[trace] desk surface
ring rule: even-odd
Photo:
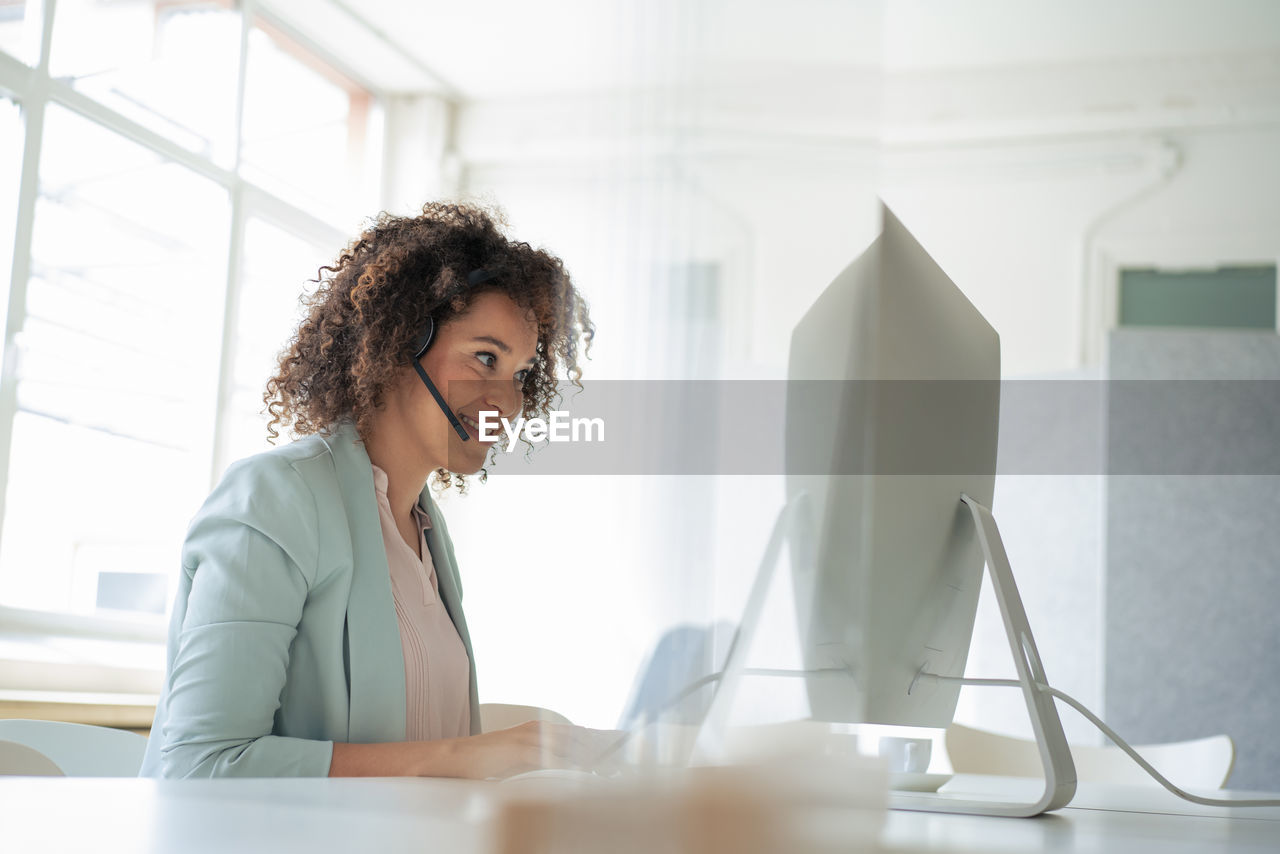
[[[1110,785],[1082,783],[1069,807],[1031,819],[1017,819],[890,811],[883,839],[887,849],[980,852],[1017,852],[1040,851],[1075,852],[1168,852],[1272,852],[1280,851],[1280,807],[1248,808],[1206,807],[1185,802],[1159,787]],[[1006,779],[967,777],[957,779],[964,791],[993,791],[1012,781]],[[1276,794],[1218,792],[1217,796],[1280,799]]]
[[[0,848],[16,852],[204,852],[347,852],[369,850],[392,852],[480,852],[490,850],[492,822],[502,791],[501,784],[432,779],[329,780],[325,779],[160,781],[127,779],[0,778]],[[1096,852],[1274,852],[1280,849],[1280,808],[1228,810],[1185,805],[1158,789],[1082,785],[1076,803],[1067,809],[1031,820],[890,811],[882,838],[881,851],[1025,852],[1030,851]]]

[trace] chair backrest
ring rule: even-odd
[[[535,720],[566,724],[570,723],[569,719],[553,711],[535,706],[494,703],[485,703],[480,705],[481,731],[486,732],[509,728],[527,722]]]
[[[0,740],[0,776],[64,776],[60,768],[51,760],[42,753],[28,746],[10,741]]]
[[[80,777],[118,777],[137,776],[148,743],[146,737],[123,730],[80,724],[33,720],[0,720],[0,739],[23,745],[45,755],[65,776]]]
[[[1031,741],[953,724],[946,730],[946,749],[955,772],[1011,776],[1034,777],[1043,773],[1037,746]],[[1186,788],[1217,789],[1225,785],[1234,764],[1234,744],[1228,735],[1218,735],[1191,741],[1135,746],[1135,750],[1173,783]],[[1151,785],[1159,784],[1118,747],[1070,745],[1079,781]]]

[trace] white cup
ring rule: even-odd
[[[881,757],[887,759],[890,773],[924,773],[929,766],[932,743],[930,739],[894,737],[881,737],[879,741],[878,752]]]

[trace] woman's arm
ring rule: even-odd
[[[263,456],[250,465],[235,464],[192,523],[183,550],[183,576],[170,630],[168,680],[151,738],[145,774],[172,777],[209,776],[321,776],[331,764],[331,742],[272,735],[273,721],[284,688],[290,653],[310,587],[316,580],[318,525],[314,499],[287,461]]]
[[[568,725],[535,721],[481,735],[432,741],[374,744],[334,743],[329,776],[419,776],[484,778],[503,777],[537,768],[590,766],[617,738],[619,734]]]

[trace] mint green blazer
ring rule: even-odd
[[[328,774],[334,742],[371,743],[405,740],[406,693],[403,656],[369,457],[349,422],[327,436],[315,435],[233,464],[194,518],[182,549],[182,572],[168,636],[166,674],[140,775],[171,777],[242,776],[322,776]],[[471,660],[470,687],[471,730],[478,733],[479,717],[474,656],[461,606],[462,593],[452,545],[442,516],[425,488],[418,501],[433,522],[426,539],[437,574],[439,593]]]

